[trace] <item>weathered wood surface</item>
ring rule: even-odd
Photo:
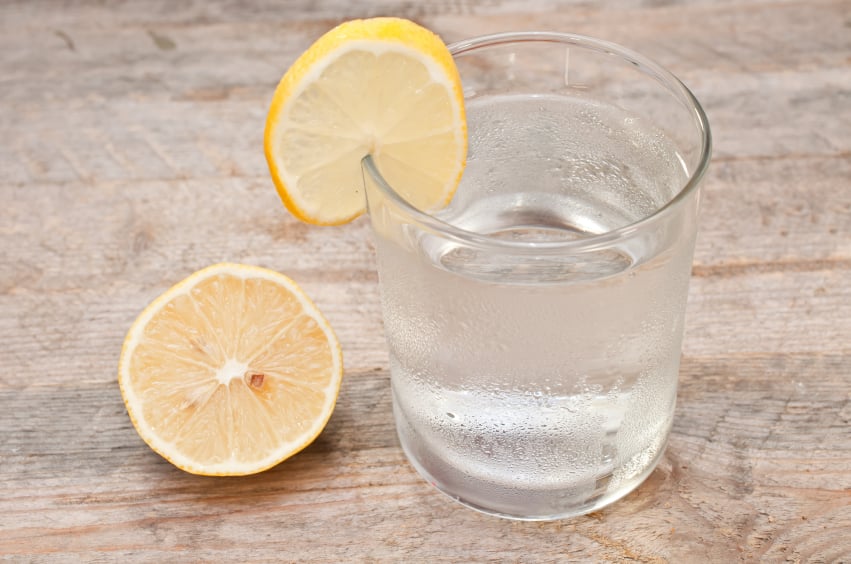
[[[851,6],[846,0],[684,1],[621,0],[614,2],[487,0],[346,2],[339,0],[174,2],[7,1],[0,4],[0,475],[0,556],[13,561],[490,561],[851,562]],[[517,523],[486,517],[454,504],[423,482],[407,464],[395,439],[372,249],[365,221],[334,229],[303,226],[283,211],[267,175],[260,145],[265,111],[280,73],[314,38],[342,19],[382,14],[415,18],[450,40],[507,29],[555,29],[601,36],[646,52],[679,74],[705,104],[715,135],[715,159],[708,177],[690,297],[679,401],[673,436],[662,464],[642,487],[614,506],[586,517],[554,523]],[[198,478],[175,469],[143,445],[128,420],[114,377],[124,332],[147,301],[190,272],[221,259],[254,263],[286,272],[302,284],[337,329],[346,357],[346,375],[337,409],[321,438],[300,455],[259,476],[235,479]]]

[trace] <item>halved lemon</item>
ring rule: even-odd
[[[155,451],[186,472],[205,475],[242,475],[256,473],[275,465],[309,445],[322,432],[334,408],[342,377],[342,355],[336,336],[322,314],[291,279],[273,271],[251,266],[223,263],[199,270],[158,297],[138,317],[126,335],[119,363],[119,386],[130,417],[141,438]]]
[[[284,204],[297,217],[306,222],[325,225],[343,224],[366,211],[360,160],[371,153],[382,175],[409,203],[426,210],[446,205],[454,194],[464,168],[467,146],[467,134],[462,90],[457,68],[444,42],[432,32],[408,20],[396,18],[377,18],[344,22],[321,37],[290,67],[276,88],[266,122],[264,148],[271,175]]]

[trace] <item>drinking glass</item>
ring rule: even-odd
[[[413,208],[383,177],[372,156],[363,160],[364,180],[376,248],[385,333],[389,350],[394,416],[401,445],[413,466],[432,484],[459,502],[487,513],[529,521],[562,518],[594,511],[628,494],[650,474],[663,454],[674,414],[686,301],[697,226],[700,181],[708,165],[711,141],[706,117],[696,99],[678,79],[645,57],[610,42],[565,33],[525,32],[498,34],[461,41],[450,46],[462,78],[468,122],[469,160],[455,196],[443,210]]]

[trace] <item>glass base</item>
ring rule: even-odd
[[[424,479],[448,497],[467,507],[485,514],[518,521],[547,521],[572,518],[587,514],[608,506],[629,494],[648,478],[655,469],[664,454],[664,445],[640,472],[622,481],[611,489],[596,487],[590,495],[577,496],[572,491],[516,491],[510,496],[506,496],[504,491],[495,495],[493,499],[486,499],[487,494],[481,491],[488,488],[475,479],[441,461],[431,464],[433,471],[428,471],[415,454],[416,449],[408,445],[397,418],[398,436],[403,450],[411,464]]]

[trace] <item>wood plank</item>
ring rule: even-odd
[[[13,178],[26,178],[27,171],[41,179],[64,181],[79,178],[128,178],[134,164],[144,174],[159,170],[172,173],[165,177],[228,172],[264,172],[257,147],[265,109],[273,88],[287,64],[327,26],[320,24],[308,30],[282,19],[283,31],[277,23],[188,27],[175,30],[183,35],[168,38],[177,47],[161,50],[146,29],[106,29],[83,24],[75,36],[73,52],[50,27],[36,34],[21,28],[0,40],[8,71],[0,100],[17,106],[11,122],[15,135],[3,139],[20,164]],[[587,29],[567,14],[532,13],[529,27],[572,29],[617,40],[648,53],[683,77],[708,108],[716,136],[716,155],[728,158],[755,157],[782,153],[846,155],[850,150],[846,107],[851,93],[847,54],[851,44],[843,24],[842,3],[760,5],[741,11],[703,5],[677,9],[595,13]],[[515,16],[511,15],[446,17],[446,35],[458,39],[474,28],[489,31],[504,30]],[[784,21],[795,21],[795,49],[779,49],[786,36],[767,36],[758,29],[775,29]],[[830,120],[807,121],[814,111],[832,116]],[[711,50],[715,44],[731,52],[722,57]],[[199,156],[206,152],[219,156],[214,164]],[[66,145],[72,134],[77,142],[72,149]],[[157,111],[147,111],[147,104],[157,104]],[[210,128],[207,124],[224,122],[220,128]]]
[[[692,356],[763,352],[847,352],[851,325],[851,269],[837,271],[825,268],[814,272],[773,272],[757,275],[698,278],[692,279],[684,345],[685,354]],[[76,382],[110,382],[114,380],[122,340],[129,325],[143,307],[173,281],[169,280],[160,286],[142,288],[121,284],[102,293],[95,289],[72,293],[14,295],[0,297],[5,318],[0,327],[0,336],[8,346],[0,350],[0,365],[16,367],[14,371],[0,373],[0,386],[18,388],[42,384],[66,384]],[[304,285],[329,319],[343,345],[346,370],[356,372],[386,366],[387,359],[381,323],[377,289],[374,282],[345,284],[313,283],[308,280]],[[44,364],[44,358],[75,358],[75,363]],[[284,270],[275,263],[260,262]]]
[[[90,182],[227,177],[266,177],[267,170],[261,149],[265,111],[283,65],[268,71],[265,84],[233,95],[243,99],[195,102],[178,98],[208,95],[209,87],[199,86],[194,90],[176,94],[178,100],[101,101],[81,102],[70,116],[66,103],[4,100],[21,116],[3,126],[9,135],[0,140],[0,151],[9,156],[0,173],[3,184]],[[706,105],[715,139],[716,162],[749,159],[763,161],[773,158],[835,158],[846,163],[851,157],[851,123],[845,109],[851,99],[851,74],[841,68],[802,73],[793,81],[779,75],[761,75],[760,80],[751,80],[742,75],[727,75],[710,89],[699,86],[694,90]],[[212,95],[228,98],[233,88],[227,87]],[[829,115],[829,119],[812,121],[809,115]],[[774,93],[769,100],[764,99],[766,90]]]
[[[0,391],[0,427],[11,430],[0,439],[6,480],[0,500],[0,554],[35,553],[66,555],[114,555],[113,551],[130,550],[138,558],[166,557],[185,551],[220,558],[242,554],[245,538],[253,539],[251,555],[312,554],[321,559],[355,555],[383,559],[444,557],[447,543],[473,559],[516,549],[518,540],[537,549],[534,558],[541,560],[592,550],[603,557],[677,560],[702,556],[713,559],[778,556],[831,560],[851,551],[851,540],[838,535],[851,524],[851,480],[847,471],[851,456],[847,378],[851,354],[832,355],[739,355],[685,360],[676,423],[665,459],[649,481],[620,503],[595,514],[565,523],[515,523],[482,516],[449,502],[421,481],[396,446],[386,371],[347,374],[339,405],[325,433],[307,451],[262,475],[231,480],[195,477],[182,473],[150,451],[135,434],[121,406],[116,384],[96,383]],[[329,535],[317,527],[321,523],[358,534],[364,550],[354,552],[349,535]],[[473,527],[479,532],[462,547],[452,540],[455,531]],[[693,538],[687,523],[700,523],[700,538]],[[798,382],[805,373],[822,375],[818,381]],[[283,526],[287,531],[285,545],[279,544]],[[27,471],[7,473],[10,465]],[[64,417],[39,417],[55,411]]]
[[[83,184],[47,185],[14,189],[7,212],[15,227],[0,232],[0,257],[7,266],[0,274],[0,305],[6,313],[0,323],[0,335],[12,346],[0,350],[0,361],[18,367],[16,376],[0,374],[0,383],[26,382],[44,371],[36,360],[43,354],[86,355],[92,340],[103,344],[80,368],[64,367],[49,376],[63,381],[112,379],[122,338],[136,314],[160,292],[198,268],[222,260],[249,262],[282,270],[303,285],[328,316],[344,344],[347,367],[360,372],[386,363],[371,241],[366,219],[335,230],[305,226],[286,214],[267,180],[194,179],[169,183],[155,182],[97,184],[95,190]],[[845,350],[851,329],[851,203],[841,191],[829,200],[822,196],[842,181],[851,166],[847,161],[832,159],[765,162],[733,161],[716,166],[707,184],[688,313],[685,347],[687,354],[788,350],[811,351],[830,346]],[[131,201],[126,194],[137,189],[145,197]],[[80,225],[97,225],[97,229],[82,230]],[[780,191],[785,199],[772,199]]]
[[[131,280],[168,284],[190,270],[217,260],[263,261],[291,273],[300,280],[315,279],[325,270],[348,273],[346,280],[374,280],[374,262],[366,219],[335,230],[309,226],[295,220],[284,210],[265,171],[261,177],[216,177],[173,180],[94,181],[90,183],[35,183],[25,186],[0,185],[0,195],[7,203],[8,226],[0,231],[0,252],[10,267],[0,274],[0,290],[6,293],[35,289],[57,291],[82,282],[94,287],[105,274],[116,276],[136,266]],[[795,268],[795,261],[832,261],[841,270],[851,256],[851,191],[843,189],[851,178],[851,159],[789,157],[784,159],[719,161],[713,164],[704,185],[700,229],[696,253],[696,275],[704,276],[720,268],[761,269]],[[157,280],[150,280],[151,268],[159,270]],[[98,230],[79,228],[96,222]],[[143,198],[127,197],[137,190]]]
[[[594,10],[581,0],[537,0],[533,3],[522,0],[438,0],[427,3],[412,3],[406,0],[375,0],[367,4],[353,4],[336,0],[289,0],[284,7],[274,0],[220,0],[211,5],[204,3],[187,3],[175,4],[166,0],[152,0],[141,5],[131,0],[113,0],[108,10],[97,0],[78,0],[73,3],[73,9],[57,9],[44,2],[34,3],[27,0],[9,0],[3,4],[6,12],[11,14],[9,20],[0,23],[13,30],[24,24],[25,29],[67,25],[112,26],[132,26],[169,23],[186,26],[193,26],[286,20],[307,22],[387,15],[417,19],[441,15],[454,17],[527,14],[531,16],[562,13],[566,11],[584,14],[602,12],[606,15],[615,15],[620,12],[648,11],[652,13],[681,12],[686,8],[698,7],[722,8],[726,13],[752,7],[759,8],[766,6],[763,0],[688,0],[681,2],[614,0],[607,3],[604,10]],[[774,0],[770,5],[781,9],[788,4],[801,4],[790,0]]]

